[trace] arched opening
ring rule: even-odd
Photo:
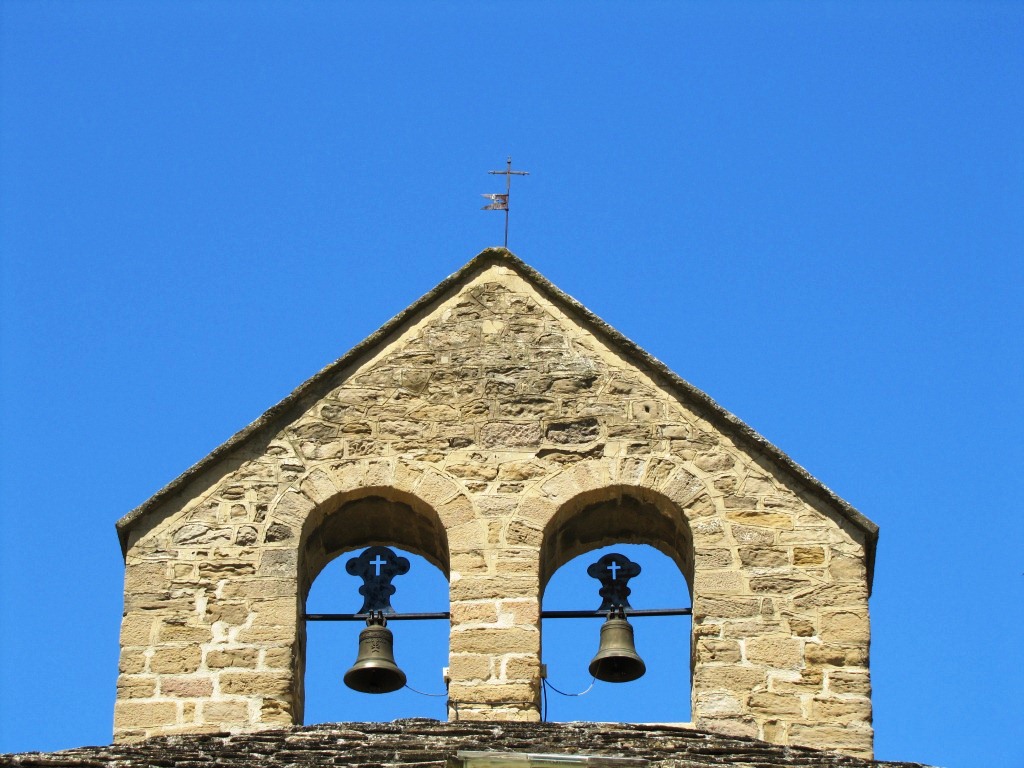
[[[606,553],[617,552],[642,565],[641,574],[630,582],[630,605],[635,609],[662,608],[685,608],[691,606],[694,556],[690,528],[682,511],[666,497],[642,488],[610,487],[583,494],[561,508],[545,529],[541,566],[544,610],[596,610],[600,604],[599,583],[587,573],[587,567]],[[554,691],[552,686],[567,694],[581,693],[592,684],[587,664],[598,650],[601,619],[545,619],[542,623],[542,661],[547,667],[548,693],[543,715],[553,721],[689,722],[690,716],[692,623],[689,616],[631,618],[637,651],[647,664],[647,674],[631,683],[607,683],[599,681],[583,696],[564,696]]]
[[[300,562],[300,605],[305,613],[355,613],[361,606],[360,579],[346,572],[345,562],[364,547],[386,545],[410,560],[410,572],[396,578],[392,604],[399,613],[449,611],[449,558],[446,533],[437,513],[418,498],[391,488],[376,488],[345,494],[317,508],[304,525]],[[394,635],[394,657],[408,677],[408,688],[382,695],[358,693],[346,687],[341,678],[355,660],[363,621],[300,622],[297,660],[297,720],[304,723],[348,721],[385,721],[403,717],[445,718],[443,667],[447,666],[449,623],[445,621],[419,621],[395,620],[388,624]]]
[[[690,616],[635,617],[630,620],[634,630],[636,649],[646,665],[648,673],[631,683],[617,684],[598,681],[583,696],[567,696],[554,691],[551,686],[567,695],[586,691],[593,681],[587,666],[598,649],[601,619],[544,619],[542,623],[543,661],[546,665],[549,685],[542,714],[547,721],[642,722],[686,722],[690,720],[689,688],[690,684]],[[650,545],[617,544],[586,552],[561,567],[550,579],[544,597],[544,610],[590,610],[600,605],[599,583],[587,573],[587,567],[605,554],[616,551],[642,566],[641,574],[630,581],[630,604],[635,609],[689,607],[690,603],[686,582],[675,562]]]
[[[394,654],[396,662],[408,677],[407,688],[383,695],[361,694],[346,687],[341,678],[355,660],[362,622],[306,622],[305,708],[304,723],[351,721],[389,721],[397,718],[422,717],[445,720],[446,702],[443,669],[448,663],[449,622],[440,620],[418,621],[395,620],[388,624],[394,635]],[[448,611],[448,581],[436,566],[415,553],[392,547],[396,553],[409,559],[411,570],[393,581],[396,591],[390,602],[398,613]],[[362,581],[345,571],[345,562],[362,547],[334,559],[316,578],[306,599],[306,613],[352,613],[359,609],[362,599],[357,590]]]

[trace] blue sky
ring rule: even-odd
[[[501,243],[502,216],[478,210],[507,154],[532,176],[514,181],[510,249],[773,442],[882,528],[872,602],[876,755],[949,766],[1024,765],[1020,692],[1024,687],[1024,524],[1019,505],[1024,417],[1024,4],[999,2],[447,3],[424,4],[0,2],[0,387],[4,428],[0,434],[0,752],[109,743],[123,574],[114,522],[487,246]],[[637,644],[664,687],[551,701],[553,719],[678,719],[680,627],[637,622]],[[310,660],[323,659],[312,720],[346,719],[368,710],[338,682],[355,654],[349,629],[336,625],[317,636]],[[552,683],[574,692],[596,642],[596,626],[548,631]],[[444,652],[427,626],[406,626],[395,649],[413,684],[437,691]],[[426,565],[404,594],[419,610],[444,597],[444,579]],[[313,594],[327,610],[350,610],[354,586],[327,572]],[[658,555],[646,552],[635,604],[661,604]],[[575,608],[596,584],[567,571],[549,598]],[[382,698],[386,717],[433,713],[436,701]]]

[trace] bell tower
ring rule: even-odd
[[[363,574],[366,628],[346,683],[371,693],[404,683],[388,652],[386,572],[402,570],[391,546],[421,555],[443,572],[449,583],[449,717],[478,721],[537,721],[540,715],[542,594],[551,575],[572,558],[612,544],[650,544],[669,556],[684,577],[692,598],[691,705],[694,726],[709,731],[871,755],[868,598],[878,528],[760,436],[505,250],[490,248],[117,523],[127,569],[114,737],[122,742],[156,734],[251,731],[302,722],[306,599],[311,582],[329,561],[343,555]],[[628,559],[604,558],[594,565],[607,619],[591,669],[599,679],[625,682],[645,672],[631,640]]]

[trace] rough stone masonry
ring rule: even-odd
[[[694,726],[718,733],[872,755],[868,599],[877,528],[770,444],[503,249],[489,249],[118,523],[127,566],[114,735],[121,742],[159,734],[254,731],[302,722],[305,630],[301,615],[310,584],[331,558],[370,544],[388,544],[421,554],[444,572],[450,582],[449,711],[465,720],[530,721],[539,720],[540,605],[545,583],[563,563],[592,549],[614,543],[649,543],[674,559],[692,591],[691,699]]]

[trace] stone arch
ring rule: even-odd
[[[279,551],[287,553],[295,590],[295,622],[284,630],[294,637],[288,701],[292,722],[301,723],[304,713],[305,623],[301,618],[309,590],[315,578],[332,559],[356,548],[377,544],[392,545],[420,555],[439,568],[447,580],[451,578],[451,559],[448,542],[450,530],[459,530],[464,539],[483,540],[473,515],[473,505],[458,482],[434,468],[388,459],[366,459],[315,468],[275,500],[268,512],[268,519],[300,532],[296,540],[283,542]]]
[[[684,577],[692,600],[697,579],[694,532],[690,517],[706,512],[711,502],[704,482],[677,462],[661,458],[648,459],[629,457],[580,462],[545,483],[551,512],[544,526],[540,550],[540,587],[542,596],[554,572],[571,560],[590,551],[614,544],[640,544],[652,546],[670,558]],[[687,658],[683,662],[689,669],[692,691],[693,667]],[[691,629],[691,644],[695,634]]]
[[[694,539],[687,511],[699,500],[707,500],[706,488],[701,480],[678,463],[663,459],[624,458],[581,462],[559,473],[541,487],[547,494],[547,513],[543,531],[539,567],[542,592],[554,571],[573,558],[588,551],[613,543],[636,543],[654,546],[675,561],[686,579],[692,593],[694,582]]]
[[[298,591],[300,600],[304,602],[313,581],[330,561],[346,552],[372,545],[394,546],[419,554],[438,568],[448,580],[450,576],[450,559],[446,530],[437,512],[419,497],[389,486],[371,486],[338,493],[315,507],[306,520],[301,533],[298,569]]]
[[[693,537],[684,511],[662,494],[641,486],[610,485],[580,494],[561,506],[545,528],[540,565],[542,591],[554,572],[567,562],[589,551],[613,544],[646,544],[654,547],[672,559],[679,568],[692,592],[694,576]]]

